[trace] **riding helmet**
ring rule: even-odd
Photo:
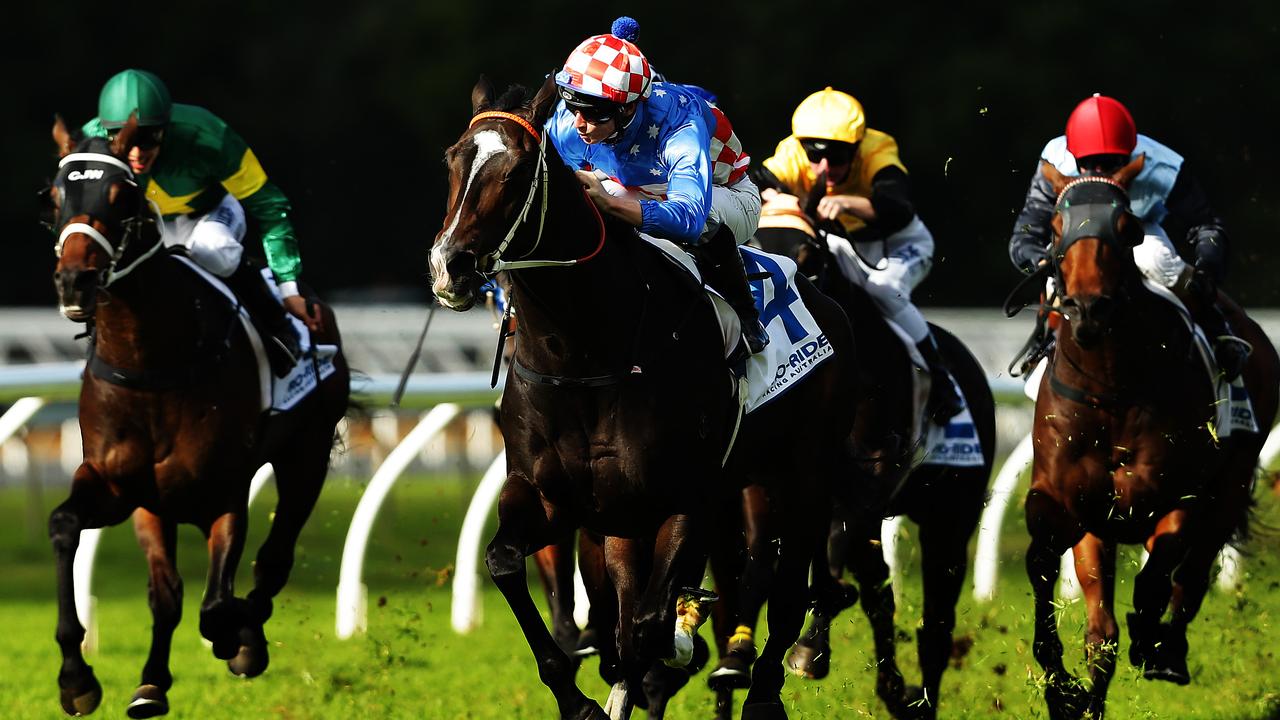
[[[144,70],[127,69],[111,77],[104,85],[99,96],[98,113],[102,126],[107,129],[124,127],[131,114],[137,112],[137,126],[160,126],[168,123],[172,106],[170,95],[164,83],[154,74]]]
[[[562,90],[561,95],[568,101],[593,98],[624,104],[649,97],[652,83],[652,71],[647,59],[635,44],[611,34],[592,36],[584,41],[567,57],[562,70],[555,75],[555,82]]]
[[[866,121],[862,105],[849,94],[827,87],[823,90],[812,94],[803,100],[794,112],[792,120],[792,132],[795,137],[819,139],[854,144],[862,140],[866,130]]]
[[[1066,127],[1066,142],[1068,151],[1077,159],[1096,155],[1118,155],[1129,156],[1136,145],[1136,126],[1130,113],[1122,103],[1110,97],[1095,94],[1080,103],[1069,116]]]

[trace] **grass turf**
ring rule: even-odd
[[[365,581],[369,588],[368,632],[345,642],[334,637],[335,590],[343,541],[361,486],[341,479],[331,480],[299,543],[297,565],[266,629],[272,653],[270,670],[252,681],[233,677],[198,638],[197,617],[207,563],[202,538],[189,526],[180,531],[179,566],[186,580],[185,618],[175,635],[171,666],[175,677],[169,717],[244,720],[259,718],[555,718],[553,696],[539,683],[531,655],[502,597],[488,584],[483,594],[484,625],[466,638],[455,635],[449,626],[450,582],[458,530],[475,478],[412,478],[399,483],[383,508],[367,552]],[[1119,718],[1280,718],[1280,695],[1272,680],[1278,674],[1276,613],[1280,612],[1280,537],[1280,499],[1260,489],[1258,533],[1246,550],[1244,585],[1235,592],[1213,592],[1190,630],[1192,685],[1184,688],[1146,681],[1124,660],[1127,644],[1122,631],[1120,664],[1109,694],[1109,715]],[[0,718],[61,718],[56,680],[60,657],[53,638],[56,616],[52,557],[42,523],[62,492],[47,489],[40,498],[9,488],[0,492],[0,636]],[[940,718],[1045,718],[1039,671],[1030,653],[1030,593],[1021,562],[1026,543],[1020,512],[1011,511],[1005,528],[999,594],[994,604],[977,604],[967,593],[960,602],[957,636],[967,648],[943,677]],[[120,717],[137,682],[150,640],[145,565],[127,524],[105,532],[95,573],[100,649],[89,658],[105,691],[98,717]],[[792,718],[888,717],[874,693],[870,634],[863,614],[852,610],[835,622],[832,675],[821,683],[788,678],[783,697]],[[909,523],[904,528],[905,601],[898,609],[899,660],[909,680],[916,679],[914,629],[920,606],[917,557]],[[710,717],[714,699],[700,675],[669,705],[668,718]],[[1083,607],[1067,602],[1060,622],[1069,669],[1082,673]],[[240,595],[250,587],[250,560],[265,532],[274,495],[269,488],[254,507],[249,545],[238,577]],[[1127,611],[1138,555],[1130,548],[1121,553],[1116,614]],[[608,692],[588,659],[578,677],[579,686],[602,702]],[[541,593],[531,572],[535,598]]]

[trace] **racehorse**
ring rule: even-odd
[[[256,355],[228,300],[163,251],[157,221],[123,158],[137,129],[133,120],[111,141],[92,137],[77,144],[59,118],[52,133],[62,156],[59,174],[49,193],[56,215],[58,265],[53,277],[63,315],[90,326],[91,355],[78,402],[85,460],[74,473],[69,498],[54,509],[48,523],[57,565],[58,619],[56,637],[64,659],[58,677],[63,711],[72,716],[92,713],[101,702],[102,688],[80,651],[85,632],[76,615],[72,568],[81,530],[118,524],[132,514],[136,533],[149,565],[149,602],[154,620],[150,652],[127,712],[134,719],[166,714],[172,677],[168,667],[171,636],[181,617],[183,585],[175,564],[177,523],[197,525],[207,538],[211,566],[200,612],[200,632],[233,673],[251,678],[265,671],[269,658],[263,626],[292,568],[295,542],[322,488],[337,424],[348,408],[349,372],[340,352],[334,359],[334,372],[292,410],[265,416]],[[254,563],[254,587],[244,599],[235,596],[233,582],[247,534],[247,499],[253,473],[266,461],[273,466],[280,499],[272,525]],[[341,344],[332,312],[321,304],[324,331],[312,334],[316,343]]]
[[[932,717],[936,714],[941,677],[951,657],[955,610],[967,569],[967,546],[981,516],[995,452],[994,401],[983,369],[962,342],[941,327],[930,325],[936,341],[969,405],[983,455],[983,464],[966,468],[917,463],[913,456],[912,373],[916,371],[902,341],[890,328],[866,291],[842,274],[814,217],[827,184],[821,178],[801,209],[783,211],[778,203],[767,203],[756,241],[767,251],[795,258],[802,272],[815,279],[818,288],[838,302],[852,322],[860,347],[875,347],[875,352],[857,354],[858,404],[853,439],[859,457],[851,483],[862,489],[856,504],[838,503],[831,529],[830,572],[838,579],[847,567],[855,577],[875,643],[878,695],[896,717]],[[903,514],[919,525],[924,593],[923,618],[916,637],[923,685],[908,688],[895,660],[894,596],[880,541],[881,519]],[[745,532],[752,559],[746,572],[764,575],[742,585],[738,623],[750,629],[762,603],[759,588],[768,584],[768,564],[755,559],[768,556],[761,530],[769,522],[766,496],[749,492],[744,499]],[[835,613],[844,603],[814,607],[812,625],[786,662],[797,673],[810,678],[826,677],[830,667],[829,628]],[[734,673],[725,673],[751,659],[749,642],[725,654],[722,634],[722,659],[710,682],[718,692],[721,717],[726,717],[724,695],[737,685]]]
[[[656,661],[672,657],[677,593],[700,584],[706,561],[710,518],[716,506],[739,491],[734,469],[721,470],[740,413],[719,326],[698,282],[677,272],[624,223],[601,215],[541,130],[559,98],[549,79],[529,102],[518,86],[498,96],[483,77],[472,92],[473,122],[445,155],[451,181],[446,218],[430,254],[434,294],[445,306],[462,311],[473,306],[485,275],[508,269],[520,326],[501,404],[501,423],[507,448],[508,476],[499,500],[499,527],[485,557],[491,576],[513,610],[563,718],[627,717],[642,697],[643,678]],[[797,490],[786,497],[795,509],[784,529],[784,551],[770,607],[771,635],[755,671],[743,718],[781,718],[782,657],[803,626],[807,568],[823,537],[805,517],[820,517],[827,500],[825,464],[836,462],[851,420],[852,386],[837,361],[853,355],[852,336],[840,309],[805,284],[800,291],[836,351],[801,384],[759,411],[759,424],[741,426],[739,445],[757,443],[768,424],[804,429],[813,461],[784,469],[789,453],[750,471],[785,479]],[[582,528],[600,539],[600,561],[583,569],[601,639],[602,669],[617,666],[607,715],[574,684],[574,664],[548,631],[528,591],[524,558]],[[796,404],[830,397],[832,411],[797,417]]]
[[[1035,598],[1034,656],[1046,673],[1045,696],[1051,718],[1103,717],[1107,687],[1115,669],[1119,631],[1113,609],[1116,543],[1144,544],[1150,555],[1134,581],[1133,612],[1129,616],[1129,658],[1150,679],[1189,684],[1186,629],[1203,602],[1214,560],[1225,543],[1245,537],[1262,434],[1215,428],[1215,386],[1180,311],[1144,281],[1130,250],[1143,238],[1142,224],[1130,213],[1126,188],[1145,162],[1141,156],[1112,175],[1067,179],[1046,163],[1042,169],[1058,194],[1048,261],[1060,300],[1056,345],[1041,382],[1035,411],[1033,476],[1024,511],[1031,541],[1025,561]],[[1087,690],[1064,668],[1053,595],[1060,557],[1072,548],[1087,613],[1085,655],[1092,686]],[[1227,304],[1230,323],[1254,348],[1243,375],[1259,431],[1269,429],[1275,418],[1280,360],[1265,334],[1233,304]]]

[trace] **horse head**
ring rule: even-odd
[[[124,158],[137,127],[134,117],[111,139],[74,137],[59,116],[51,132],[60,154],[59,170],[47,195],[54,212],[53,228],[58,235],[55,251],[59,259],[53,277],[62,314],[73,321],[84,322],[93,317],[99,292],[121,275],[116,269],[129,251],[130,239],[135,236],[142,221],[151,219],[146,210],[147,206],[132,171]]]
[[[455,310],[464,311],[475,305],[485,278],[501,269],[501,260],[530,215],[533,200],[541,188],[544,215],[546,206],[547,142],[542,128],[559,98],[553,81],[549,78],[530,102],[523,88],[513,86],[496,99],[492,85],[482,76],[472,91],[473,120],[458,141],[445,152],[449,176],[449,190],[444,227],[435,237],[430,255],[430,269],[433,276],[433,292],[443,305]],[[535,244],[541,236],[542,216],[535,224],[538,237],[529,241]]]
[[[1133,260],[1131,249],[1143,241],[1142,223],[1130,212],[1127,188],[1143,167],[1144,157],[1140,156],[1109,176],[1093,174],[1069,179],[1047,162],[1041,166],[1057,197],[1052,225],[1053,240],[1049,257],[1065,316],[1069,318],[1073,337],[1080,344],[1087,347],[1100,339],[1124,305],[1134,284],[1140,282],[1140,274]]]
[[[825,244],[824,231],[817,219],[817,204],[825,194],[827,185],[825,172],[817,178],[802,207],[800,199],[794,196],[782,193],[775,194],[763,204],[758,228],[755,237],[761,248],[767,252],[793,258],[802,273],[811,278],[817,277],[824,269],[829,259],[829,251]]]

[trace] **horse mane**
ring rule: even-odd
[[[531,110],[532,96],[529,90],[524,85],[514,84],[507,87],[497,98],[481,107],[478,111],[489,111],[512,112],[518,110]]]

